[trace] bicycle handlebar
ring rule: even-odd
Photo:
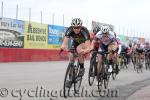
[[[61,55],[61,53],[65,50],[61,49],[60,48],[59,55]]]

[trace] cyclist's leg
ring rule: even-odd
[[[141,53],[141,54],[142,66],[144,64],[145,56],[144,57],[144,52]]]
[[[98,85],[98,81],[99,77],[102,73],[102,55],[101,54],[97,54],[97,59],[98,61],[97,66],[95,71],[97,76],[96,79],[97,80],[96,85]]]
[[[96,76],[97,79],[98,80],[100,73],[101,75],[102,69],[102,55],[99,53],[97,55],[97,62],[98,60],[97,65],[95,70],[97,77]],[[98,52],[101,52],[103,51],[103,46],[104,45],[100,44],[98,50]],[[96,85],[98,85],[98,81],[97,80]]]
[[[77,48],[77,52],[79,55],[79,59],[77,60],[79,60],[80,70],[79,75],[82,76],[83,76],[85,71],[84,64],[84,56],[81,54],[79,53],[82,53],[82,51],[85,47],[85,45],[86,44],[82,43],[78,45]]]
[[[111,44],[110,45],[109,44],[107,48],[106,48],[109,53],[108,56],[107,60],[108,58],[108,61],[112,61],[113,56],[113,52],[111,52],[116,50],[114,50],[114,46],[115,45]]]
[[[84,64],[84,59],[83,55],[80,55],[79,58],[80,71],[79,74],[81,76],[83,76],[85,71]]]
[[[96,67],[98,64],[98,55],[96,56],[96,60],[95,73],[95,77],[97,74],[97,67]],[[99,47],[95,47],[95,50],[98,51]]]
[[[109,52],[108,56],[108,60],[110,65],[112,64],[112,60],[113,58],[116,64],[117,62],[116,63],[117,59],[117,54],[112,52],[112,51],[116,51],[117,47],[117,44],[115,43],[111,43],[113,44],[108,45],[108,52]],[[108,71],[111,72],[112,72],[112,67],[111,65]]]
[[[116,72],[118,75],[119,70],[120,58],[119,59],[120,54],[116,53]],[[117,53],[119,49],[120,48],[117,48]]]
[[[70,52],[69,55],[69,62],[72,63],[73,63],[75,59],[74,58],[74,54]]]
[[[73,52],[69,52],[68,55],[70,67],[71,65],[73,67],[74,66],[75,56]],[[69,49],[70,51],[75,50],[75,45],[73,41]],[[69,70],[69,78],[71,81],[71,76],[74,76],[72,74],[74,73],[72,71],[74,70],[71,68],[73,70]]]

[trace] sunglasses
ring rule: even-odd
[[[80,29],[82,27],[73,27],[73,29]]]

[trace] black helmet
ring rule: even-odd
[[[131,48],[132,47],[132,43],[129,43],[129,47]]]
[[[93,33],[95,33],[95,34],[100,31],[100,28],[101,27],[97,26],[93,28]]]

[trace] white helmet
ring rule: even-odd
[[[71,23],[71,26],[75,27],[82,26],[82,20],[79,18],[74,18]]]
[[[109,26],[103,25],[102,27],[101,25],[101,30],[104,34],[105,33],[109,32],[110,28],[109,30]]]

